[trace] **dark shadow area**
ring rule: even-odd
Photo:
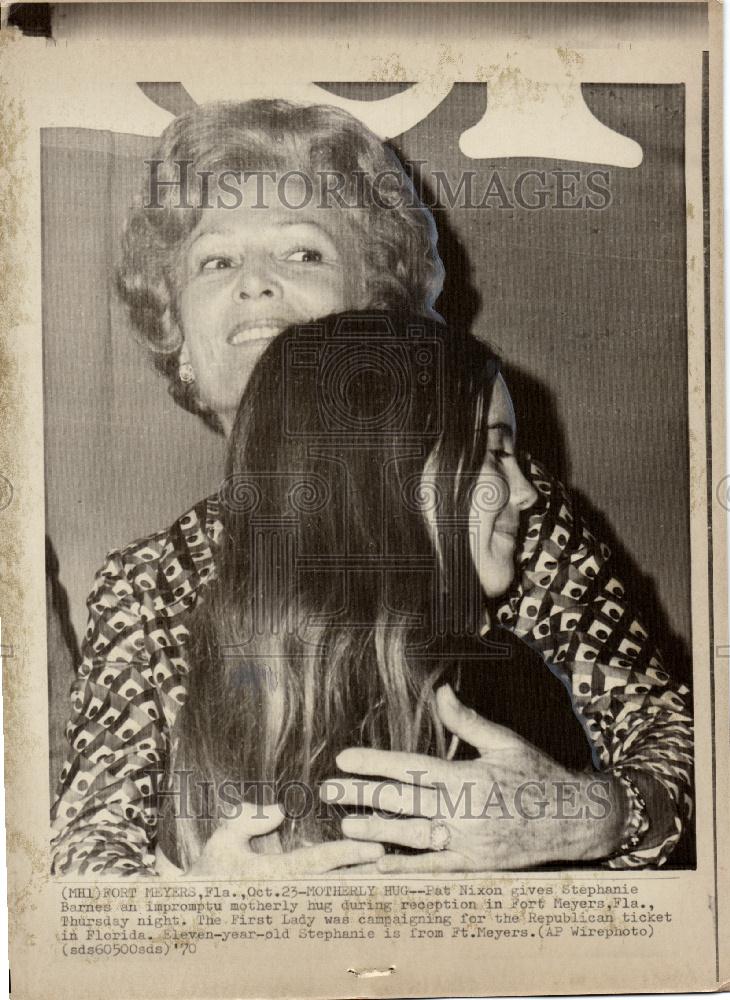
[[[46,590],[47,612],[49,761],[50,797],[53,802],[56,786],[68,747],[65,735],[65,725],[70,713],[69,691],[80,656],[76,637],[70,621],[67,594],[59,580],[59,563],[51,541],[46,535]]]
[[[52,38],[52,5],[47,3],[18,3],[11,4],[8,14],[7,26],[18,28],[24,36]]]
[[[51,540],[47,535],[45,540],[46,562],[46,575],[52,600],[52,608],[57,620],[61,638],[64,646],[69,652],[74,662],[78,662],[80,656],[77,638],[70,620],[70,613],[67,593],[60,581],[59,574],[59,562]]]
[[[515,407],[518,449],[528,453],[542,464],[553,475],[566,484],[570,479],[570,464],[565,433],[557,412],[554,393],[549,387],[527,372],[506,362],[503,366],[503,374]]]

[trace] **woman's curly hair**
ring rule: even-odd
[[[182,337],[177,320],[177,298],[180,290],[179,263],[181,246],[199,222],[206,208],[181,206],[181,163],[198,178],[202,172],[297,171],[310,178],[337,175],[336,189],[326,192],[340,207],[355,206],[350,220],[358,235],[358,250],[362,263],[361,308],[392,309],[439,318],[433,307],[442,289],[444,270],[436,248],[437,234],[432,214],[420,201],[397,156],[351,114],[329,105],[304,106],[281,100],[260,99],[243,102],[218,102],[201,105],[177,117],[162,134],[156,154],[147,163],[156,169],[155,200],[149,183],[130,213],[124,232],[117,285],[133,324],[158,368],[168,378],[171,395],[179,404],[216,426],[216,419],[198,405],[194,388],[176,378]]]

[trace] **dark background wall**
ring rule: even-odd
[[[611,205],[601,211],[504,207],[442,209],[436,213],[448,283],[439,307],[449,322],[468,323],[501,352],[516,405],[522,441],[578,492],[598,532],[614,544],[617,568],[677,673],[686,676],[690,631],[689,572],[683,87],[589,85],[582,88],[588,105],[599,120],[640,142],[644,161],[635,169],[610,168]],[[107,550],[164,526],[217,485],[223,460],[223,442],[193,417],[175,407],[132,334],[110,284],[121,228],[154,140],[138,136],[74,129],[49,129],[43,139],[44,334],[47,527],[77,634],[85,627],[85,597]],[[585,164],[539,160],[469,160],[458,151],[458,135],[482,117],[487,96],[484,84],[459,84],[427,119],[392,143],[405,161],[428,161],[420,168],[427,191],[431,172],[444,169],[455,185],[460,170],[477,171],[483,186],[496,169],[509,191],[511,179],[524,169],[590,170]],[[334,88],[349,97],[378,97],[378,84]]]

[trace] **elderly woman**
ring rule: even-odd
[[[477,774],[475,760],[440,760],[406,745],[352,746],[335,761],[346,772],[390,779],[399,808],[416,826],[395,828],[375,815],[343,819],[344,839],[311,844],[283,837],[285,852],[252,855],[245,845],[271,843],[260,837],[281,823],[281,815],[263,820],[245,808],[236,820],[220,825],[195,863],[206,875],[311,874],[376,861],[381,871],[517,868],[543,862],[600,859],[613,868],[663,863],[676,843],[690,808],[691,730],[684,689],[672,685],[656,650],[624,601],[621,585],[611,576],[607,551],[577,519],[562,488],[533,463],[527,471],[540,501],[509,557],[521,568],[517,582],[493,610],[500,624],[532,646],[565,684],[592,748],[595,767],[588,772],[568,772],[540,750],[469,711],[443,686],[433,702],[440,725],[476,748],[485,766]],[[138,209],[129,221],[120,284],[132,315],[179,402],[230,434],[242,392],[261,353],[282,330],[341,310],[372,309],[432,318],[442,279],[432,218],[418,201],[397,159],[357,122],[337,109],[267,102],[202,107],[174,121],[162,138],[156,180],[161,203]],[[219,574],[224,527],[218,496],[201,501],[170,528],[110,554],[89,598],[90,617],[67,730],[71,747],[54,808],[54,872],[156,875],[161,773],[171,766],[171,734],[197,663],[191,656],[191,622],[204,606]],[[413,803],[413,788],[432,789],[435,780],[454,795],[469,781],[485,800],[495,783],[508,796],[532,781],[530,808],[495,821],[450,828],[434,820],[432,799],[421,814]],[[586,823],[551,815],[538,824],[526,820],[544,789],[572,782],[583,805],[600,771],[612,822]],[[264,183],[254,203],[225,208],[231,177],[275,178],[290,173],[307,196],[307,179],[336,178],[312,200]],[[370,806],[378,784],[323,784],[323,796],[345,805]],[[180,164],[188,162],[205,188],[197,204],[179,198]],[[383,842],[426,849],[424,853],[381,857]],[[497,451],[512,452],[511,420],[498,420],[504,440]],[[509,587],[513,571],[493,597]]]

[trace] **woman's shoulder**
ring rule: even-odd
[[[155,613],[173,614],[194,604],[197,591],[216,575],[216,553],[222,529],[218,494],[214,494],[198,502],[175,520],[169,527],[139,538],[121,547],[110,551],[97,575],[88,601],[90,609],[101,600],[107,607],[110,598],[119,603],[140,602]]]
[[[218,495],[215,494],[200,501],[181,515],[169,526],[145,536],[139,537],[125,545],[110,552],[106,558],[120,562],[127,571],[132,572],[138,567],[146,568],[147,572],[157,576],[161,569],[164,573],[175,560],[188,560],[203,567],[213,559],[213,552],[218,543],[221,529]]]

